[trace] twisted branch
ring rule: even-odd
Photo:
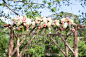
[[[11,9],[5,1],[5,0],[2,1],[6,4],[5,6],[7,7],[13,12],[17,15],[19,15],[19,14],[15,12],[15,11]]]

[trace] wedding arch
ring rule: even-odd
[[[8,27],[10,30],[10,34],[9,49],[9,54],[8,52],[9,57],[12,57],[16,51],[17,53],[17,57],[20,57],[21,55],[29,45],[38,33],[39,31],[42,32],[40,30],[46,29],[44,30],[50,30],[51,28],[51,27],[55,30],[57,31],[55,33],[49,32],[51,33],[46,34],[58,48],[64,55],[66,57],[68,57],[68,49],[71,51],[74,56],[74,57],[78,57],[78,44],[76,43],[78,43],[77,39],[77,35],[78,29],[82,28],[86,28],[85,27],[84,25],[78,25],[73,22],[73,20],[68,18],[68,17],[60,19],[61,20],[54,20],[50,18],[41,17],[37,17],[34,19],[30,18],[32,19],[27,18],[24,14],[24,16],[18,16],[15,18],[13,18],[14,23],[12,25],[10,24],[5,24],[4,27]],[[64,43],[65,45],[65,51],[62,50],[59,46],[53,39],[51,36],[51,35],[55,36],[59,36]],[[74,46],[73,50],[67,42],[67,40],[66,36],[69,36],[73,34],[74,36]],[[20,53],[19,48],[29,35],[31,35],[32,34],[33,36],[31,39],[24,48]],[[16,47],[17,48],[13,49],[14,43],[14,37],[18,38],[17,39],[17,42]],[[20,38],[19,37],[23,34],[27,36],[22,40],[21,41],[20,43]],[[68,33],[65,34],[61,34],[60,31],[65,31]],[[13,31],[21,32],[18,34],[17,34]],[[21,33],[25,31],[27,31],[27,34],[23,33]],[[38,31],[34,33],[32,33],[34,30]],[[28,32],[29,30],[29,34]],[[69,31],[71,32],[68,32]]]

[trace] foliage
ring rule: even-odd
[[[74,20],[75,23],[78,24],[85,24],[86,18],[80,19],[79,18],[80,16],[75,15],[71,13],[63,12],[58,13],[58,11],[61,9],[59,9],[61,6],[61,4],[65,4],[63,5],[68,6],[75,4],[70,2],[72,1],[70,0],[43,0],[39,2],[36,1],[35,3],[33,0],[23,0],[15,1],[3,0],[1,4],[0,2],[1,8],[5,8],[6,10],[6,14],[5,11],[1,10],[0,12],[0,16],[6,16],[10,18],[10,17],[12,18],[13,16],[22,15],[23,15],[25,12],[28,18],[32,18],[35,19],[35,17],[41,16],[41,12],[43,12],[38,9],[42,9],[45,10],[43,9],[48,8],[50,12],[56,13],[53,15],[51,16],[53,16],[53,20],[64,18],[68,17],[73,20]],[[42,31],[42,34],[40,31],[38,34],[28,47],[21,56],[22,57],[47,57],[47,56],[50,57],[64,57],[63,55],[53,42],[48,38],[46,34],[49,33],[56,33],[56,29],[55,31],[52,27],[51,30],[47,31]],[[78,45],[79,57],[86,57],[86,38],[85,33],[86,35],[86,29],[80,29],[78,35],[79,35],[78,38],[78,42],[79,40]],[[8,55],[8,49],[9,39],[9,35],[1,32],[0,33],[0,57],[7,57]],[[60,37],[56,36],[50,36],[55,40],[53,41],[57,42],[60,47],[64,50],[65,50],[64,47],[65,49],[63,42],[62,42]],[[0,31],[2,30],[3,31],[8,33],[10,32],[8,28],[3,28],[4,23],[5,24],[4,22],[0,20]],[[20,51],[23,50],[23,49],[27,43],[31,38],[34,35],[30,35],[30,37],[28,37],[20,47]],[[73,49],[73,36],[69,36],[67,39],[67,41]],[[82,3],[82,0],[81,0],[79,1],[82,7],[85,7],[86,5],[86,1],[84,0],[83,1]],[[16,47],[16,42],[17,38],[14,38],[14,47]],[[82,17],[86,17],[85,14],[86,16],[85,12],[82,12]],[[22,37],[27,35],[22,35],[20,38],[20,42],[23,38],[25,37]],[[12,12],[8,11],[7,12],[7,8],[11,9]],[[73,56],[71,52],[69,50],[69,54],[71,54],[68,56]],[[15,52],[14,57],[16,57],[16,53]],[[61,31],[63,32],[59,32],[62,33],[67,33],[65,32]],[[19,32],[15,32],[16,34]],[[81,11],[80,9],[79,13]],[[47,52],[48,54],[48,55],[46,54]],[[26,33],[28,32],[23,32]],[[40,30],[42,30],[41,28]],[[36,32],[35,30],[34,32]],[[8,12],[10,13],[7,13]],[[83,20],[83,23],[82,22]]]

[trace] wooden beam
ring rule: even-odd
[[[10,32],[10,39],[9,46],[9,50],[8,57],[12,57],[11,53],[13,52],[13,48],[14,40],[14,32],[11,27]]]
[[[65,56],[66,56],[64,52],[59,46],[48,33],[48,36],[53,42],[59,49],[64,55]]]
[[[36,35],[31,38],[31,39],[21,52],[19,56],[22,54],[32,41],[35,37]]]
[[[19,36],[17,39],[17,55],[16,53],[17,57],[19,57]]]
[[[78,46],[77,35],[77,29],[78,31],[77,26],[73,27],[75,28],[74,37],[74,50],[75,54],[74,52],[74,57],[78,57]]]
[[[58,36],[60,36],[62,40],[62,42],[63,40],[66,45],[70,50],[73,54],[75,53],[65,40],[63,38],[61,34],[59,33],[58,32]]]
[[[36,27],[34,27],[30,32],[19,44],[14,50],[11,55],[13,55],[16,51],[18,46],[19,47],[25,40],[32,32]]]
[[[65,52],[66,56],[64,57],[68,57],[68,48],[66,44],[65,45]],[[67,41],[67,38],[65,38],[65,41]]]

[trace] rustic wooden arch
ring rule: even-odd
[[[78,57],[78,46],[77,42],[78,44],[77,37],[77,33],[79,28],[84,28],[86,26],[80,25],[74,25],[74,30],[75,28],[74,35],[74,50],[69,46],[66,40],[66,38],[64,38],[63,39],[62,34],[58,33],[56,34],[50,33],[52,34],[47,34],[48,36],[59,49],[64,55],[66,57],[68,57],[68,49],[73,53],[74,57]],[[9,27],[10,31],[10,36],[9,49],[9,54],[8,52],[9,57],[12,57],[16,51],[17,53],[17,57],[21,57],[20,56],[29,45],[37,34],[36,32],[34,35],[24,48],[21,52],[19,52],[19,48],[20,46],[25,40],[33,31],[36,27],[33,28],[30,32],[31,33],[26,34],[26,36],[20,43],[19,41],[19,36],[21,36],[21,34],[19,34],[15,35],[14,31],[13,31],[11,26],[9,25],[11,24],[7,24],[3,26],[5,27]],[[65,53],[59,46],[53,39],[50,35],[59,36],[65,44]],[[14,38],[15,37],[17,37],[18,38],[17,41],[17,45],[15,49],[13,51]]]

